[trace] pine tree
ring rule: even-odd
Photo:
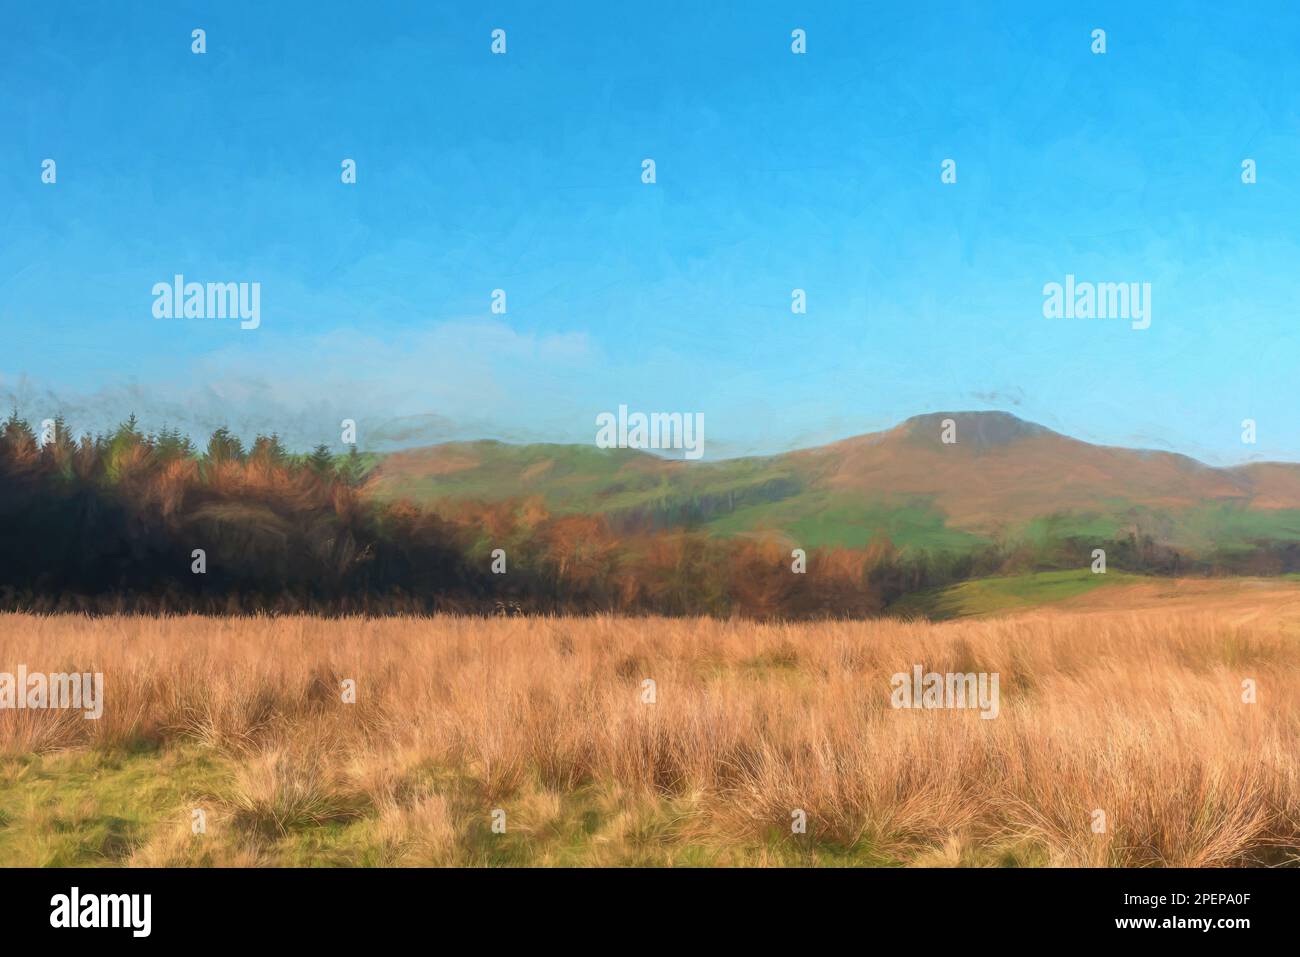
[[[258,435],[249,454],[251,460],[267,465],[278,466],[284,463],[287,454],[277,434],[274,433],[270,436]]]
[[[15,407],[8,418],[0,429],[0,440],[5,446],[7,451],[16,458],[31,458],[37,454],[36,438],[28,423],[19,417]]]
[[[172,461],[189,457],[194,454],[194,448],[190,439],[177,428],[168,429],[164,427],[157,438],[156,449],[161,461]]]
[[[19,418],[17,410],[15,405],[0,432],[7,439],[14,442],[21,440],[35,441],[35,436],[26,420]]]
[[[244,453],[240,439],[229,431],[227,427],[221,425],[212,435],[208,444],[206,455],[209,461],[213,463],[218,463],[230,461],[243,461]]]
[[[334,472],[334,458],[328,445],[322,443],[314,449],[308,461],[309,468],[321,478],[330,478]]]
[[[356,446],[352,445],[344,462],[339,468],[339,476],[347,485],[354,486],[359,485],[362,475],[364,466]]]

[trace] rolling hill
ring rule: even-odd
[[[1249,550],[1264,542],[1285,546],[1300,541],[1300,465],[1274,462],[1216,469],[1181,454],[1092,445],[999,411],[920,414],[891,429],[814,448],[766,457],[687,462],[633,450],[604,450],[584,445],[512,445],[491,441],[451,443],[384,455],[366,483],[367,493],[385,501],[407,499],[440,509],[454,509],[458,501],[538,497],[551,512],[603,514],[616,529],[694,527],[722,536],[770,534],[810,547],[829,545],[860,546],[885,534],[902,549],[961,552],[991,542],[1039,544],[1070,539],[1108,540],[1136,534],[1195,555]],[[940,439],[943,419],[956,422],[956,443],[946,444]]]

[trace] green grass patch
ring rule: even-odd
[[[480,783],[463,775],[441,774],[426,781],[446,800],[448,830],[442,852],[430,855],[421,845],[417,810],[414,828],[406,831],[373,807],[355,818],[325,821],[276,836],[238,824],[223,804],[238,770],[234,759],[191,746],[130,754],[90,751],[7,758],[0,762],[0,861],[11,866],[76,867],[122,866],[131,862],[132,853],[159,838],[170,856],[161,859],[165,866],[204,866],[234,862],[293,867],[440,865],[483,867],[549,866],[900,866],[907,862],[862,839],[849,846],[811,834],[792,836],[787,825],[776,824],[749,835],[730,835],[710,829],[700,793],[636,793],[608,783],[591,783],[559,791],[533,779],[512,794],[487,801]],[[207,808],[212,823],[204,836],[189,835],[190,813],[195,806]],[[505,833],[494,833],[490,811],[496,805],[507,812]]]
[[[162,823],[186,820],[197,795],[211,792],[228,777],[221,762],[197,751],[179,749],[166,752],[74,752],[0,759],[0,861],[17,866],[89,867],[119,865]]]
[[[1090,569],[1073,569],[1020,575],[977,579],[941,588],[919,591],[904,596],[889,607],[889,612],[900,617],[923,617],[935,620],[945,620],[1045,605],[1077,596],[1101,587],[1141,582],[1145,577],[1111,569],[1103,574],[1093,574]]]

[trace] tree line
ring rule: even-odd
[[[143,433],[133,416],[109,434],[73,436],[59,418],[44,443],[15,411],[0,427],[0,609],[27,611],[382,614],[446,611],[480,614],[526,612],[740,615],[759,618],[864,617],[883,613],[902,594],[975,576],[1043,567],[1086,567],[1093,542],[1064,542],[1048,552],[993,543],[963,554],[900,551],[882,534],[866,547],[809,549],[801,561],[788,542],[751,537],[719,538],[689,527],[641,532],[617,531],[600,515],[551,514],[539,498],[445,504],[436,509],[376,501],[363,488],[373,457],[319,446],[309,454],[289,453],[277,436],[258,436],[248,448],[226,428],[217,429],[201,450],[177,430]],[[1132,570],[1177,573],[1197,570],[1186,558],[1145,538],[1108,542],[1112,564]]]

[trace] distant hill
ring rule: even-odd
[[[685,463],[634,450],[602,450],[588,445],[513,445],[490,441],[445,444],[384,455],[367,483],[367,493],[383,500],[405,499],[452,510],[457,501],[539,497],[552,512],[602,514],[617,528],[694,526],[724,537],[757,533],[782,537],[806,547],[833,545],[860,546],[885,534],[902,549],[961,552],[985,543],[1043,543],[1066,539],[1105,540],[1136,534],[1193,554],[1250,550],[1265,542],[1284,547],[1300,543],[1300,465],[1275,462],[1217,469],[1180,454],[1092,445],[1002,412],[940,412],[913,417],[892,429],[776,456]],[[945,418],[956,422],[956,443],[947,445],[940,439]]]

